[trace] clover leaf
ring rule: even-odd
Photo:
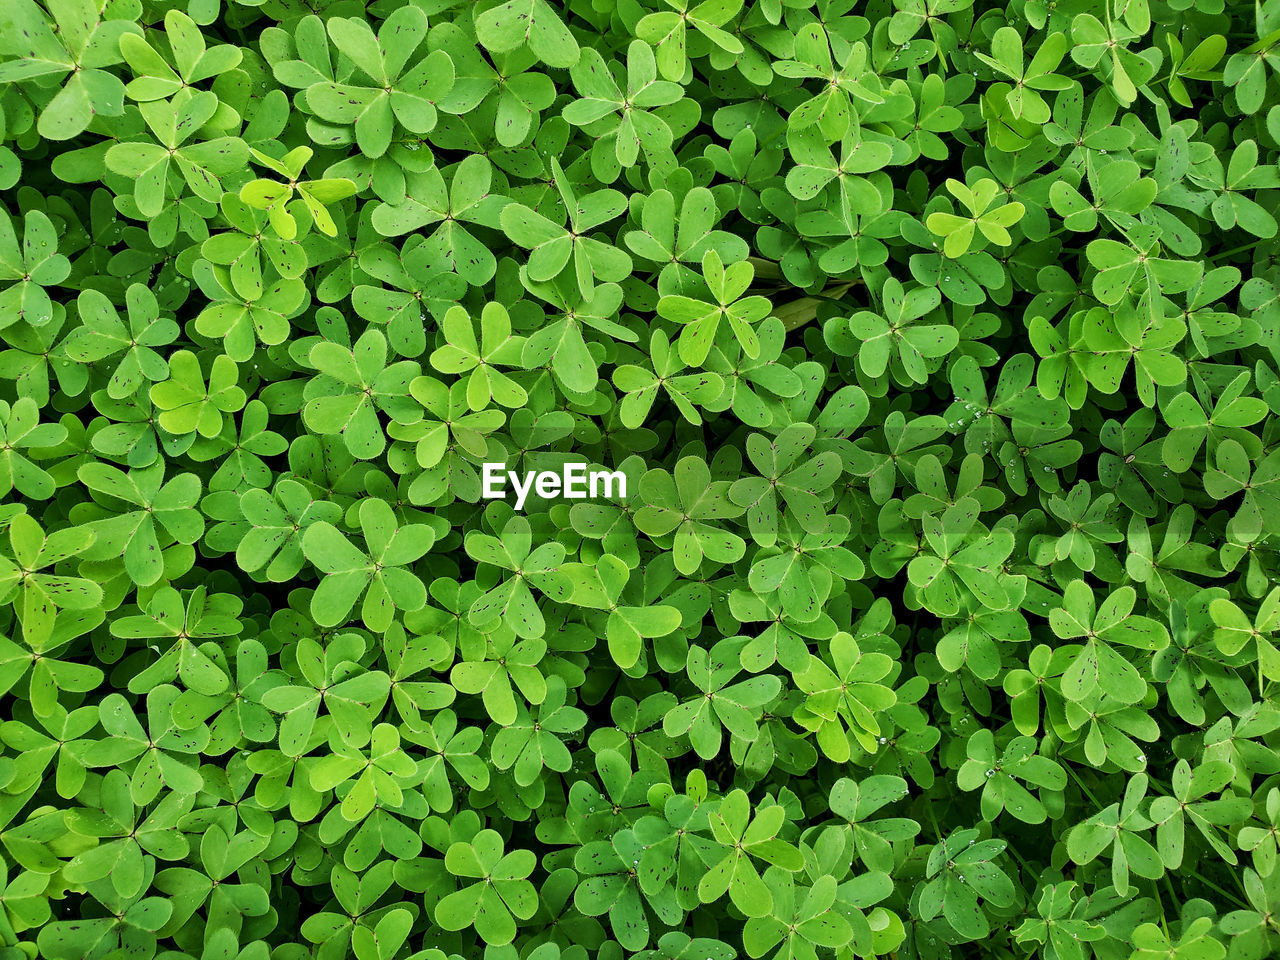
[[[515,918],[528,920],[536,909],[538,900],[535,888],[526,878],[533,870],[535,859],[531,851],[518,849],[505,853],[502,839],[494,830],[480,830],[471,841],[450,844],[445,862],[450,874],[477,881],[441,899],[434,910],[436,921],[446,930],[459,930],[474,924],[479,935],[490,945],[501,946],[510,943],[516,932]]]
[[[428,134],[436,125],[438,114],[433,102],[447,93],[454,81],[453,63],[445,51],[436,50],[421,56],[410,65],[428,33],[428,17],[419,7],[406,7],[385,20],[376,35],[364,19],[335,17],[326,24],[330,41],[358,70],[353,82],[317,82],[305,88],[306,103],[319,119],[337,129],[352,128],[343,135],[354,140],[361,153],[370,158],[380,158],[390,146],[396,125],[415,135]],[[313,188],[314,200],[338,199]]]
[[[362,596],[361,618],[370,629],[385,630],[392,620],[394,609],[409,611],[418,609],[425,603],[426,591],[422,583],[407,567],[429,550],[434,540],[432,528],[419,524],[400,525],[390,507],[381,499],[367,499],[359,507],[359,520],[366,550],[359,549],[331,523],[321,519],[307,527],[302,539],[302,550],[309,561],[325,574],[312,598],[311,609],[319,624],[334,626],[343,623]]]

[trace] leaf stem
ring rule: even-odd
[[[1096,798],[1068,762],[1065,767],[1069,775],[1077,784],[1085,794],[1095,805],[1100,810],[1104,806]]]
[[[1252,249],[1267,241],[1260,239],[1216,254],[1207,258],[1207,262],[1214,262],[1222,258],[1226,257]]]
[[[1190,871],[1191,875],[1200,881],[1208,887],[1222,896],[1230,900],[1243,909],[1249,909],[1249,904],[1235,895],[1230,893],[1215,883],[1209,880],[1194,870]]]

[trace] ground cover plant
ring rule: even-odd
[[[2,0],[0,31],[0,960],[622,960],[1042,957],[1048,960],[1258,960],[1280,954],[1280,603],[1276,547],[1280,526],[1280,1],[1165,0]],[[627,481],[598,497],[483,497],[485,462],[519,477],[584,464]]]

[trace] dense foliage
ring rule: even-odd
[[[307,0],[2,0],[0,26],[0,960],[447,960],[1043,957],[1049,960],[1258,960],[1280,954],[1280,587],[1276,586],[1280,504],[1280,0]],[[582,463],[626,474],[625,497],[482,499],[483,462],[524,473]]]

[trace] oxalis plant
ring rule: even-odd
[[[1265,960],[1280,955],[1280,251],[1280,0],[2,0],[0,41],[0,960]]]

